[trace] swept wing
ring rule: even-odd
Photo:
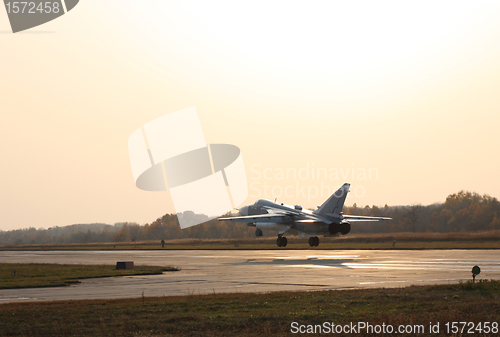
[[[254,223],[259,222],[268,222],[283,223],[292,222],[293,218],[285,213],[276,213],[272,214],[265,214],[246,216],[228,217],[224,218],[220,218],[217,220],[221,221],[244,222]]]

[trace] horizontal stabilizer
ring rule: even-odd
[[[384,217],[376,217],[362,216],[344,215],[343,216],[344,219],[350,221],[348,222],[363,221],[381,221],[392,220],[392,218]]]

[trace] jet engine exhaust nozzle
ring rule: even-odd
[[[330,234],[334,235],[340,233],[343,235],[345,235],[349,233],[351,229],[351,227],[350,223],[344,222],[346,223],[339,224],[333,223],[329,225],[328,230]]]

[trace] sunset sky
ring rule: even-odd
[[[500,1],[237,1],[83,0],[70,12],[54,21],[13,35],[5,9],[0,9],[0,109],[1,123],[0,230],[62,226],[79,223],[151,222],[164,214],[175,212],[169,192],[146,192],[135,187],[127,146],[128,137],[138,128],[155,118],[192,106],[196,107],[207,143],[228,143],[240,147],[248,178],[249,196],[244,205],[263,197],[309,208],[319,205],[344,182],[352,183],[347,205],[401,205],[443,202],[448,195],[463,189],[500,198]],[[287,176],[286,172],[303,173],[300,177]]]

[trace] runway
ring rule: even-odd
[[[383,251],[377,250],[287,250],[245,251],[241,250],[213,251],[202,250],[164,251],[149,251],[0,251],[0,263],[114,264],[118,261],[133,261],[137,265],[180,266],[181,271],[152,276],[137,276],[81,280],[81,284],[66,287],[0,290],[0,304],[10,302],[124,298],[146,296],[162,296],[238,292],[259,292],[401,287],[413,285],[454,283],[471,278],[471,270],[474,265],[480,266],[481,272],[477,279],[500,279],[500,250],[422,250],[418,251],[398,250]]]

